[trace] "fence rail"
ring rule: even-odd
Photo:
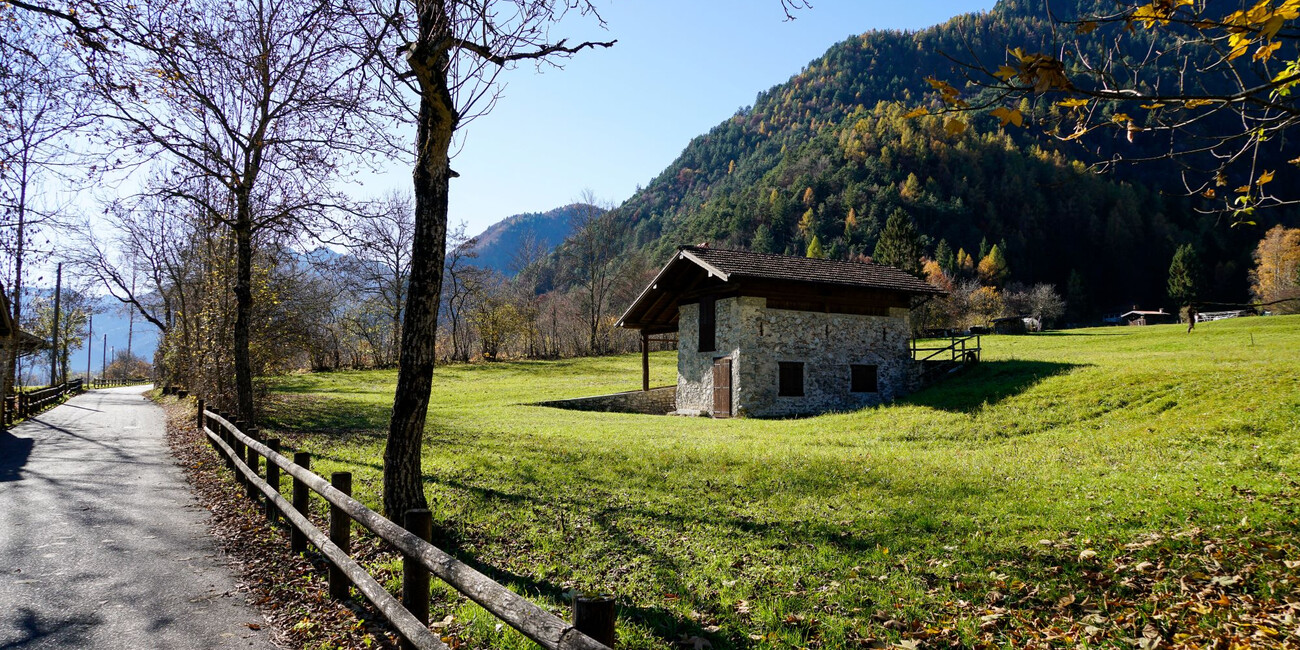
[[[115,387],[137,385],[150,383],[152,381],[147,378],[123,378],[111,379],[102,378],[91,380],[91,388],[96,388]]]
[[[971,362],[978,362],[982,351],[980,336],[951,337],[944,342],[932,340],[923,342],[912,338],[909,343],[912,357],[915,361],[929,361],[933,360]],[[920,347],[921,344],[932,344],[938,347]]]
[[[447,646],[428,630],[428,574],[435,575],[511,627],[548,650],[609,650],[614,644],[613,599],[575,597],[574,623],[569,623],[510,590],[423,539],[428,536],[429,511],[407,512],[405,529],[350,497],[351,473],[335,473],[330,482],[309,470],[310,456],[300,451],[292,461],[279,453],[278,439],[263,441],[249,435],[220,413],[207,410],[199,399],[197,423],[255,501],[263,494],[266,515],[274,521],[277,513],[284,515],[296,532],[291,541],[295,550],[302,550],[304,537],[331,562],[330,591],[335,598],[346,598],[348,584],[354,586],[385,615],[412,648],[445,650]],[[399,550],[403,556],[403,599],[400,603],[348,555],[350,522],[356,522]],[[306,518],[309,491],[320,495],[331,507],[330,535],[326,535]],[[293,478],[293,502],[286,501],[280,493],[279,477],[281,470]],[[266,461],[266,480],[258,473],[263,457]]]
[[[65,395],[72,393],[78,393],[84,390],[82,378],[57,385],[13,395],[5,396],[4,421],[5,426],[11,425],[18,419],[26,418],[39,412],[58,401]]]

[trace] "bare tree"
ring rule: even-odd
[[[137,165],[161,155],[174,163],[167,194],[231,230],[234,241],[234,360],[238,415],[246,421],[255,420],[250,345],[254,240],[264,231],[296,232],[314,224],[336,200],[326,183],[347,169],[346,156],[385,150],[384,130],[366,122],[370,114],[360,110],[368,97],[365,80],[334,3],[269,0],[229,3],[218,0],[181,0],[149,5],[147,12],[114,6],[105,22],[113,35],[114,51],[85,50],[83,59],[101,107],[101,115],[119,125],[108,145],[125,147]],[[192,188],[216,185],[222,192],[195,192]]]
[[[579,203],[577,213],[574,218],[572,233],[559,248],[570,278],[579,288],[583,312],[588,326],[588,350],[595,355],[606,351],[601,338],[611,290],[615,286],[621,228],[621,223],[612,212],[597,205],[591,191],[585,191]]]
[[[466,236],[466,223],[462,222],[449,234],[444,274],[448,281],[445,296],[452,346],[451,357],[453,361],[465,362],[469,360],[468,324],[467,320],[475,299],[482,290],[482,271],[470,264],[477,256],[475,249],[478,239]]]
[[[16,324],[23,321],[26,268],[33,253],[49,253],[32,249],[43,229],[48,233],[59,226],[60,208],[53,204],[53,193],[47,182],[62,178],[58,168],[71,157],[66,140],[82,121],[84,105],[75,91],[67,55],[57,42],[57,36],[27,15],[17,15],[2,28],[10,33],[20,35],[21,39],[0,38],[0,131],[0,248],[5,254],[5,279],[10,291],[11,317]],[[0,395],[8,393],[14,384],[17,368],[17,332],[5,341],[5,367],[0,370]],[[5,11],[0,6],[0,18],[5,18]]]
[[[387,351],[379,362],[383,365],[396,365],[400,359],[400,343],[402,316],[406,303],[406,292],[411,270],[411,249],[414,222],[412,202],[408,194],[394,191],[368,207],[361,216],[353,219],[352,241],[348,246],[358,263],[349,265],[351,274],[360,281],[360,291],[377,299],[388,318],[390,325],[388,342],[385,346]]]

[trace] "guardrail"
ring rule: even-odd
[[[65,395],[72,393],[78,393],[83,391],[83,380],[78,379],[57,385],[26,392],[5,396],[4,423],[5,427],[11,425],[18,419],[24,419],[41,411],[58,401]]]
[[[430,573],[439,578],[502,621],[547,650],[611,650],[615,640],[614,600],[609,597],[575,597],[573,623],[563,620],[431,544],[431,514],[427,509],[405,512],[403,528],[351,498],[351,473],[335,471],[329,481],[310,471],[310,453],[296,452],[292,461],[280,454],[278,439],[258,440],[255,428],[247,433],[221,413],[207,410],[199,398],[196,422],[255,503],[259,501],[267,518],[273,522],[282,515],[291,526],[291,549],[305,552],[308,541],[330,561],[329,587],[331,598],[347,599],[349,587],[354,587],[386,617],[411,648],[447,650],[447,646],[428,629]],[[356,522],[396,548],[403,556],[402,601],[397,600],[349,556],[351,523]],[[314,526],[307,517],[310,493],[314,492],[329,504],[329,535]],[[281,496],[281,470],[292,478],[292,502]],[[265,458],[265,476],[259,473]]]

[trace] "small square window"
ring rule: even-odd
[[[804,362],[778,362],[779,377],[778,390],[778,396],[784,396],[795,397],[804,395]]]
[[[878,365],[850,364],[851,376],[851,384],[850,391],[854,393],[871,393],[878,392]]]

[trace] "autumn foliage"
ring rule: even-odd
[[[1269,230],[1256,248],[1254,258],[1256,265],[1251,274],[1251,292],[1256,300],[1267,305],[1267,309],[1274,312],[1287,314],[1300,313],[1300,229],[1283,227],[1279,225]]]

